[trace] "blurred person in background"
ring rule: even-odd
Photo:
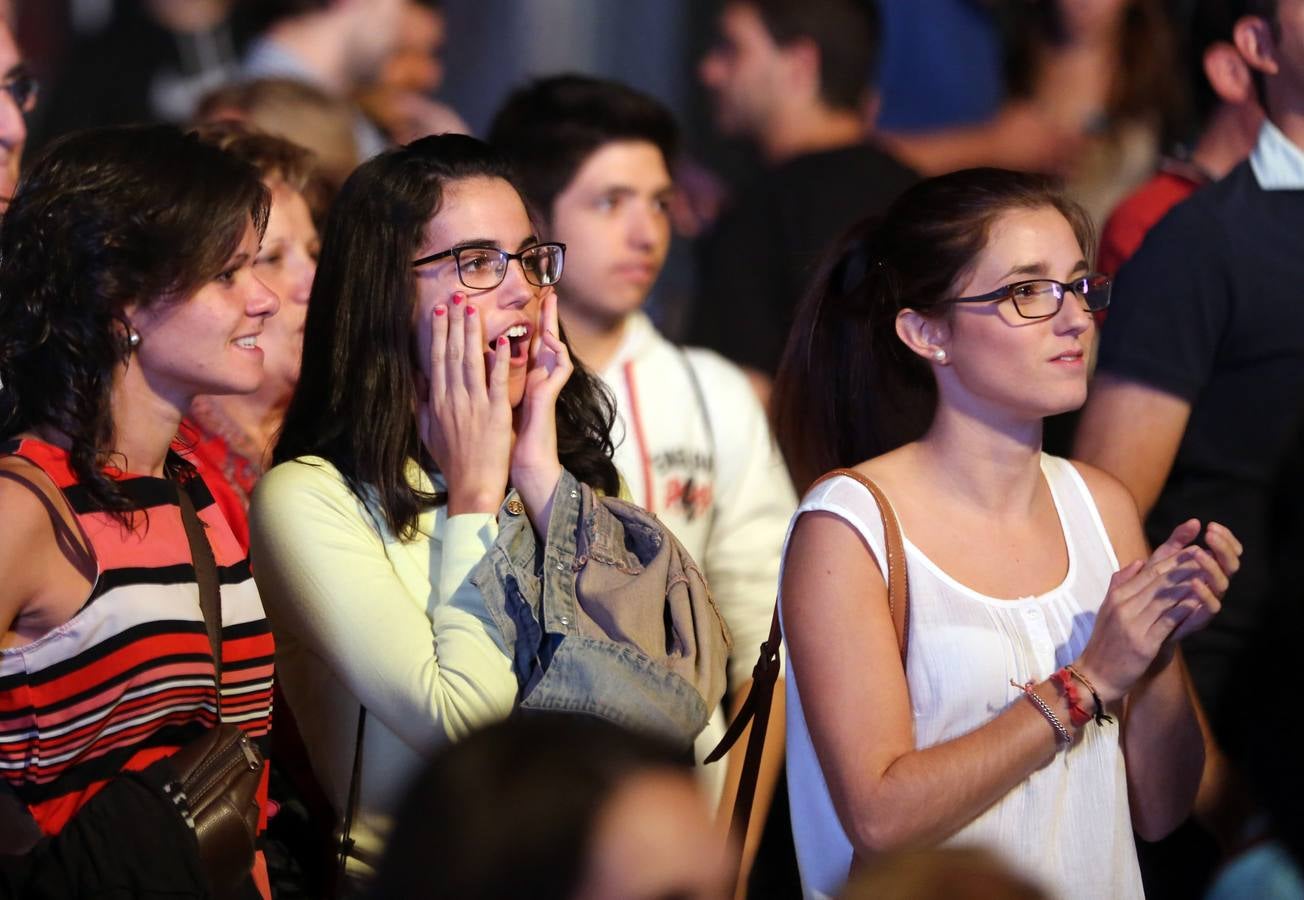
[[[183,455],[188,455],[207,482],[242,547],[248,548],[247,506],[257,480],[269,466],[272,447],[298,380],[308,302],[320,244],[303,192],[311,175],[313,161],[308,151],[282,139],[230,123],[201,128],[201,137],[257,168],[271,197],[267,227],[252,267],[257,277],[279,297],[278,311],[266,321],[258,343],[264,354],[265,377],[258,390],[250,394],[196,397],[182,426]]]
[[[848,883],[838,895],[839,900],[878,900],[882,898],[908,898],[912,900],[1049,900],[1051,896],[1016,873],[989,851],[975,847],[945,847],[885,854],[867,863]]]
[[[372,897],[376,900],[513,900],[525,897],[542,900],[726,900],[730,859],[711,821],[711,806],[696,785],[689,762],[673,749],[591,717],[551,714],[520,717],[486,727],[438,753],[407,791]]]
[[[1063,174],[1071,194],[1099,224],[1121,199],[1153,172],[1160,142],[1182,111],[1183,97],[1177,78],[1176,39],[1162,0],[1041,0],[1035,3],[996,4],[995,13],[1003,27],[1007,76],[1005,104],[990,122],[929,133],[896,134],[886,138],[887,145],[920,171],[930,175],[983,164]]]
[[[1271,486],[1304,415],[1298,398],[1304,394],[1304,313],[1296,286],[1304,281],[1304,260],[1297,237],[1304,232],[1304,0],[1245,0],[1248,13],[1235,22],[1233,38],[1238,51],[1263,85],[1267,116],[1249,159],[1173,208],[1150,232],[1139,250],[1120,270],[1108,318],[1102,328],[1098,366],[1075,438],[1074,455],[1113,474],[1129,488],[1145,521],[1150,541],[1157,542],[1188,516],[1220,521],[1232,528],[1247,548],[1240,573],[1216,622],[1183,645],[1194,683],[1221,737],[1221,717],[1242,702],[1226,693],[1228,681],[1276,593],[1268,557]]]
[[[250,43],[242,72],[244,79],[287,78],[302,81],[351,104],[354,93],[377,78],[384,64],[399,42],[406,0],[279,0],[271,25]],[[354,130],[360,159],[368,159],[388,146],[387,138],[355,106]]]
[[[310,151],[314,158],[314,172],[302,191],[318,226],[323,223],[331,201],[339,188],[361,161],[354,131],[355,111],[349,104],[305,82],[284,78],[263,78],[227,85],[204,96],[196,112],[196,120],[200,123],[243,122],[262,132],[279,137]]]
[[[51,80],[49,95],[34,138],[35,145],[72,130],[102,125],[141,122],[188,122],[203,94],[239,76],[241,55],[257,27],[255,5],[227,0],[135,0],[113,3],[111,17],[104,28],[76,39],[64,55],[62,65]]]
[[[363,110],[394,144],[404,144],[423,136],[451,132],[470,133],[469,125],[449,106],[432,98],[442,85],[444,74],[443,53],[446,36],[446,22],[441,3],[436,0],[404,0],[399,38],[392,51],[382,64],[377,78],[359,92],[356,99]]]
[[[658,332],[642,308],[659,276],[672,240],[667,206],[675,187],[670,173],[677,156],[678,128],[670,111],[655,99],[618,83],[577,75],[559,75],[533,82],[511,94],[492,122],[490,141],[508,156],[548,239],[566,244],[568,269],[558,288],[560,317],[574,351],[611,389],[616,401],[615,460],[633,502],[659,516],[701,566],[734,640],[729,662],[730,692],[739,704],[748,692],[758,649],[770,629],[781,546],[796,500],[762,409],[743,372],[710,350],[677,347]],[[763,824],[781,763],[782,715],[780,699],[769,739],[772,752],[752,819]],[[720,764],[701,769],[727,820],[745,742],[729,758],[732,778]],[[718,744],[727,724],[722,706],[695,743],[699,762]],[[748,841],[749,863],[756,842]]]
[[[27,137],[27,116],[35,109],[39,87],[28,69],[14,39],[13,33],[6,21],[0,19],[0,213],[7,207],[18,183],[23,150]]]
[[[856,219],[881,210],[916,177],[908,168],[866,142],[865,112],[873,97],[867,79],[875,65],[880,37],[878,11],[872,0],[727,0],[719,19],[719,40],[700,63],[699,77],[713,99],[717,126],[722,133],[751,142],[759,149],[767,169],[740,190],[700,245],[698,291],[687,336],[689,342],[709,347],[749,370],[764,401],[798,303],[826,246]]]
[[[1111,214],[1102,231],[1098,268],[1107,274],[1115,274],[1140,245],[1146,233],[1166,212],[1201,186],[1224,176],[1248,156],[1256,141],[1264,116],[1251,71],[1232,43],[1233,27],[1246,10],[1244,0],[1198,0],[1187,37],[1188,78],[1193,92],[1193,111],[1199,130],[1193,143],[1176,156],[1162,159],[1158,173],[1129,196]]]

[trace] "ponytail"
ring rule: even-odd
[[[1056,208],[1069,221],[1085,253],[1092,254],[1094,246],[1090,223],[1082,209],[1062,196],[1054,182],[1042,176],[988,168],[961,171],[923,181],[903,193],[882,216],[857,223],[837,242],[800,305],[779,368],[772,397],[773,427],[799,491],[828,470],[876,457],[924,436],[937,408],[937,385],[930,365],[901,342],[896,331],[896,316],[906,308],[924,315],[945,315],[945,304],[986,246],[991,226],[1002,213],[1012,209]]]

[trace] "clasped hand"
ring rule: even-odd
[[[1168,539],[1145,560],[1136,560],[1114,574],[1087,644],[1075,665],[1097,686],[1103,702],[1115,700],[1126,694],[1148,671],[1167,663],[1181,639],[1205,627],[1218,611],[1232,575],[1239,569],[1242,546],[1228,528],[1212,521],[1205,530],[1206,549],[1193,543],[1201,531],[1200,522],[1192,518],[1175,528]]]

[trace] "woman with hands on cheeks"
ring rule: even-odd
[[[849,234],[801,310],[775,388],[779,439],[801,485],[838,466],[852,466],[879,484],[900,521],[909,582],[908,646],[903,663],[887,602],[885,537],[878,507],[868,490],[842,475],[812,487],[799,509],[786,547],[780,602],[788,656],[788,772],[795,843],[807,896],[836,893],[854,862],[886,850],[947,843],[987,846],[1059,897],[1142,897],[1133,833],[1155,840],[1185,820],[1197,792],[1205,759],[1203,726],[1176,646],[1215,615],[1242,550],[1234,535],[1217,523],[1184,522],[1151,554],[1145,544],[1134,501],[1120,483],[1099,470],[1042,453],[1042,419],[1084,403],[1095,312],[1107,307],[1111,282],[1089,270],[1093,238],[1084,213],[1037,176],[981,168],[930,179],[904,193],[881,221],[866,222]]]
[[[555,491],[563,470],[605,494],[619,491],[608,438],[611,404],[582,366],[571,359],[559,330],[553,285],[562,272],[564,247],[540,242],[505,166],[485,144],[464,135],[421,139],[368,161],[347,180],[329,214],[308,311],[301,376],[269,471],[256,489],[250,513],[255,570],[277,632],[280,674],[315,770],[338,814],[353,813],[350,880],[369,874],[407,782],[430,750],[512,710],[519,689],[503,639],[469,575],[498,537],[498,515],[527,515],[542,546]],[[356,756],[359,763],[356,804],[348,808]]]

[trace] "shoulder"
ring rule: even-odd
[[[1132,494],[1120,480],[1104,470],[1085,462],[1051,457],[1061,464],[1069,467],[1080,476],[1121,559],[1124,551],[1132,541],[1143,540],[1138,507]]]
[[[18,573],[29,569],[28,565],[17,565],[20,561],[29,562],[45,550],[55,546],[56,538],[55,516],[68,515],[61,492],[38,466],[19,457],[0,455],[0,509],[4,509],[4,526],[0,531],[0,572],[5,582]]]
[[[312,456],[305,456],[277,464],[260,478],[251,499],[250,512],[253,517],[266,518],[270,515],[277,516],[323,504],[334,505],[349,498],[351,494],[348,484],[335,466],[323,458]]]

